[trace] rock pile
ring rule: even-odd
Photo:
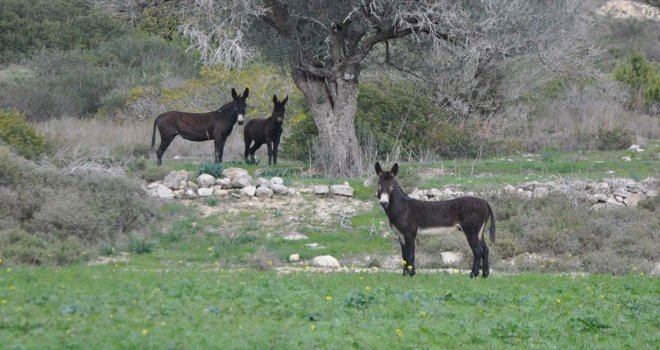
[[[223,171],[222,177],[218,178],[208,174],[202,174],[192,180],[188,171],[171,171],[163,180],[151,183],[146,186],[147,193],[152,196],[165,199],[182,198],[193,198],[214,196],[223,197],[230,195],[241,197],[252,197],[269,198],[275,196],[288,196],[303,193],[313,193],[319,195],[325,195],[330,194],[338,196],[344,196],[353,197],[353,188],[347,183],[332,186],[322,185],[317,185],[297,191],[284,185],[283,179],[279,177],[266,178],[260,177],[255,180],[250,176],[247,170],[239,168],[228,168]]]
[[[593,209],[616,206],[636,207],[640,200],[658,195],[659,182],[654,178],[648,178],[640,182],[631,179],[619,178],[600,182],[570,181],[540,183],[535,181],[524,183],[518,186],[506,185],[500,189],[496,190],[494,194],[503,194],[512,195],[527,199],[545,197],[552,193],[563,193],[576,202],[589,204]],[[467,195],[475,195],[475,192],[465,192],[448,187],[441,190],[434,188],[425,190],[415,189],[409,196],[421,200],[437,200],[454,198]]]

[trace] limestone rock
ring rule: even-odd
[[[324,267],[337,268],[341,267],[339,261],[335,258],[329,255],[326,255],[322,256],[318,256],[313,258],[311,262],[311,265],[319,267]]]
[[[216,181],[216,185],[218,185],[225,189],[229,189],[232,188],[231,181],[231,179],[229,178],[223,178],[221,179],[217,179]]]
[[[448,251],[449,252],[442,252],[441,255],[442,262],[447,265],[454,265],[460,263],[462,260],[462,254],[456,252],[452,252]]]
[[[284,240],[291,241],[303,240],[307,240],[308,238],[306,235],[295,232],[291,232],[283,237]]]
[[[317,195],[325,195],[329,193],[329,187],[326,185],[314,185],[313,189],[313,193]]]
[[[197,177],[197,184],[198,184],[200,188],[208,188],[215,184],[215,179],[212,175],[206,174],[202,174]]]
[[[147,193],[151,196],[160,198],[165,199],[171,199],[175,197],[173,191],[167,186],[159,183],[155,183],[157,184],[155,185],[150,188],[148,187]]]
[[[212,188],[204,187],[197,189],[197,195],[200,197],[207,197],[213,195],[214,191]]]
[[[250,197],[254,197],[256,194],[256,190],[258,189],[254,186],[246,186],[242,188],[241,187],[240,194],[249,196]]]
[[[274,192],[273,191],[273,190],[269,188],[264,186],[259,186],[261,187],[257,187],[256,192],[256,196],[259,197],[272,197]]]
[[[249,175],[245,174],[246,175],[241,175],[237,177],[232,178],[231,183],[232,186],[236,188],[242,188],[253,185],[252,184],[252,179]]]
[[[270,182],[273,184],[279,185],[283,185],[284,183],[283,179],[279,177],[274,177],[270,179]]]
[[[239,176],[248,175],[248,171],[244,169],[240,168],[237,168],[233,167],[235,168],[230,168],[224,169],[223,173],[222,171],[222,176],[225,177],[232,179],[239,177]]]
[[[300,255],[298,254],[291,254],[290,256],[289,254],[288,260],[291,262],[295,262],[300,261]]]
[[[164,185],[172,189],[179,189],[183,188],[180,185],[182,181],[188,181],[189,177],[188,171],[183,170],[179,171],[172,171],[167,175],[165,177],[163,181]]]
[[[260,177],[255,181],[255,185],[258,187],[263,187],[270,188],[271,186],[271,181],[262,177]]]
[[[352,197],[354,192],[353,188],[349,185],[347,184],[343,184],[345,185],[334,185],[330,186],[330,193],[334,194],[335,195],[339,195],[343,196]]]
[[[279,184],[274,184],[274,182],[271,186],[271,190],[276,194],[283,195],[287,195],[288,193],[289,192],[287,187],[283,185]]]

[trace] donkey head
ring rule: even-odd
[[[249,88],[246,87],[242,95],[238,95],[233,87],[231,91],[235,106],[235,110],[238,115],[237,121],[240,126],[244,123],[244,119],[246,112],[246,101],[245,101],[249,94]]]
[[[377,188],[378,190],[377,195],[381,204],[385,209],[389,204],[390,200],[395,189],[399,186],[395,178],[398,172],[398,165],[399,164],[395,163],[390,171],[383,171],[379,162],[375,164],[376,173],[379,177]]]
[[[273,100],[274,106],[273,110],[272,115],[280,125],[283,121],[285,112],[285,105],[288,100],[288,94],[283,101],[278,101],[277,96],[273,94]]]

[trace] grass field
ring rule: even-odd
[[[537,274],[501,275],[486,279],[470,279],[464,275],[422,273],[411,279],[392,273],[306,273],[278,274],[272,271],[219,270],[211,265],[146,266],[145,261],[105,266],[74,266],[67,268],[3,268],[0,274],[0,339],[3,349],[57,348],[80,349],[130,348],[151,349],[294,349],[475,348],[511,348],[566,349],[570,348],[655,349],[660,343],[660,283],[657,278],[635,275],[616,277],[599,275],[585,276]]]

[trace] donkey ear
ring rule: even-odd
[[[235,100],[238,96],[237,92],[236,91],[233,87],[231,90],[233,100],[234,98]]]
[[[243,98],[247,98],[249,94],[249,88],[246,87],[246,88],[243,93],[243,97],[242,95]]]
[[[398,164],[396,163],[395,163],[392,168],[391,171],[392,175],[395,176],[397,175],[399,168]]]
[[[273,95],[273,103],[276,104],[279,102],[276,95]]]
[[[375,164],[375,168],[376,174],[380,176],[382,173],[383,172],[381,166],[379,162],[376,162]]]
[[[282,106],[283,105],[287,103],[286,102],[288,101],[288,94],[287,94],[284,100],[281,101]]]

